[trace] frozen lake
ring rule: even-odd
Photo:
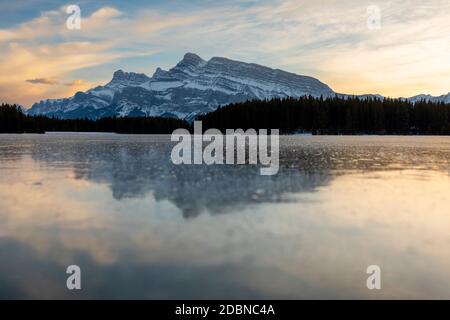
[[[230,299],[373,298],[450,298],[450,137],[336,137],[302,136],[280,137],[280,172],[274,176],[261,176],[257,166],[239,166],[173,165],[170,160],[172,145],[169,136],[141,136],[97,134],[61,134],[44,135],[0,135],[0,298],[62,298]],[[70,292],[66,287],[66,267],[73,264],[80,266],[82,273],[82,290]],[[382,276],[382,290],[368,290],[366,268],[370,265],[379,265]]]

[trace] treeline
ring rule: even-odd
[[[440,135],[450,135],[450,104],[421,101],[414,104],[400,99],[359,99],[355,97],[346,99],[336,97],[332,98],[317,98],[304,96],[300,98],[276,99],[265,101],[251,101],[220,107],[215,111],[197,118],[203,122],[203,129],[216,128],[221,130],[242,128],[267,129],[273,128],[278,129],[283,133],[306,132],[316,134],[395,134],[404,135],[417,134]],[[0,107],[0,133],[42,133],[51,131],[94,132],[108,132],[138,134],[169,134],[179,128],[185,128],[192,131],[192,125],[186,121],[172,118],[150,117],[122,118],[104,118],[96,120],[82,119],[66,120],[41,116],[27,116],[18,106],[3,104]]]
[[[299,98],[275,99],[268,101],[252,101],[224,106],[211,113],[199,117],[203,122],[203,129],[216,128],[221,130],[242,128],[243,129],[253,128],[257,129],[270,128],[278,128],[282,133],[305,132],[316,134],[331,134],[335,135],[346,134],[391,134],[408,135],[412,134],[443,135],[450,135],[450,104],[421,101],[414,104],[400,99],[360,99],[355,97],[346,99],[336,97],[323,99],[325,98],[304,97]]]
[[[28,133],[63,132],[108,132],[134,134],[169,134],[179,128],[183,128],[190,129],[190,124],[182,120],[171,118],[149,117],[123,118],[104,118],[96,120],[82,119],[77,119],[69,120],[53,118],[42,116],[29,116],[23,113],[20,107],[13,105],[2,104],[0,107],[0,133]]]

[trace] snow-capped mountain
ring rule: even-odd
[[[36,103],[26,112],[30,115],[41,115],[54,116],[62,118],[88,118],[95,119],[108,116],[161,116],[192,120],[196,115],[213,111],[219,106],[248,100],[290,97],[298,97],[306,95],[329,97],[335,95],[342,98],[354,97],[351,95],[336,93],[328,86],[317,79],[259,65],[241,62],[219,57],[215,57],[207,61],[192,53],[187,53],[181,61],[174,67],[167,71],[158,68],[151,78],[139,73],[116,71],[108,84],[91,89],[85,92],[77,92],[73,97],[62,99],[48,99]],[[405,99],[414,103],[423,100],[429,101],[450,103],[450,93],[437,97],[426,95],[420,95]],[[375,98],[384,99],[381,95],[368,94],[357,96],[362,99]]]
[[[449,94],[439,96],[435,96],[427,95],[423,94],[408,98],[406,99],[409,101],[415,103],[421,101],[440,102],[450,104],[450,93],[447,93]]]
[[[329,96],[334,94],[333,90],[325,84],[316,79],[258,65],[241,62],[219,57],[215,57],[207,61],[192,53],[187,53],[181,61],[174,67],[167,71],[158,68],[152,77],[132,72],[128,73],[121,70],[115,72],[112,79],[108,84],[91,89],[85,92],[78,92],[72,98],[44,100],[34,104],[27,113],[31,115],[40,115],[54,116],[62,118],[89,118],[93,119],[109,116],[162,116],[192,119],[195,115],[212,111],[221,105],[255,99],[269,99],[277,97],[299,97],[304,95],[321,96]]]

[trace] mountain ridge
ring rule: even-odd
[[[65,119],[84,118],[95,119],[112,116],[158,116],[192,120],[199,114],[203,114],[216,110],[219,106],[251,100],[262,100],[276,98],[298,97],[308,95],[316,97],[327,97],[335,95],[342,97],[349,97],[353,95],[340,94],[333,91],[329,86],[317,79],[309,76],[301,75],[252,63],[241,62],[223,57],[213,57],[207,61],[194,53],[186,53],[181,61],[169,70],[164,70],[158,67],[150,78],[145,73],[126,72],[121,69],[114,72],[111,81],[104,85],[95,87],[84,92],[77,92],[73,97],[60,99],[46,99],[36,103],[26,112],[30,115],[46,115]],[[437,97],[426,95],[420,95],[405,99],[428,100],[435,102],[441,100],[450,103],[450,94]],[[383,97],[379,95],[362,95],[361,98],[376,97]]]

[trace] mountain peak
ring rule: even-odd
[[[155,70],[155,71],[152,77],[154,79],[158,79],[163,78],[167,76],[168,72],[164,70],[159,67]]]
[[[126,78],[126,73],[122,70],[120,69],[116,71],[113,74],[113,76],[112,81],[117,80],[122,80]]]
[[[183,60],[187,61],[198,62],[204,62],[204,60],[198,55],[197,54],[188,52],[184,55]]]
[[[142,73],[126,72],[125,72],[121,69],[114,72],[113,77],[110,83],[115,83],[119,82],[120,83],[125,82],[136,83],[140,84],[150,80],[150,78],[146,76],[146,75]]]
[[[200,56],[196,55],[198,54],[190,53],[189,52],[184,55],[183,59],[179,62],[177,66],[189,66],[198,67],[204,65],[206,62]]]

